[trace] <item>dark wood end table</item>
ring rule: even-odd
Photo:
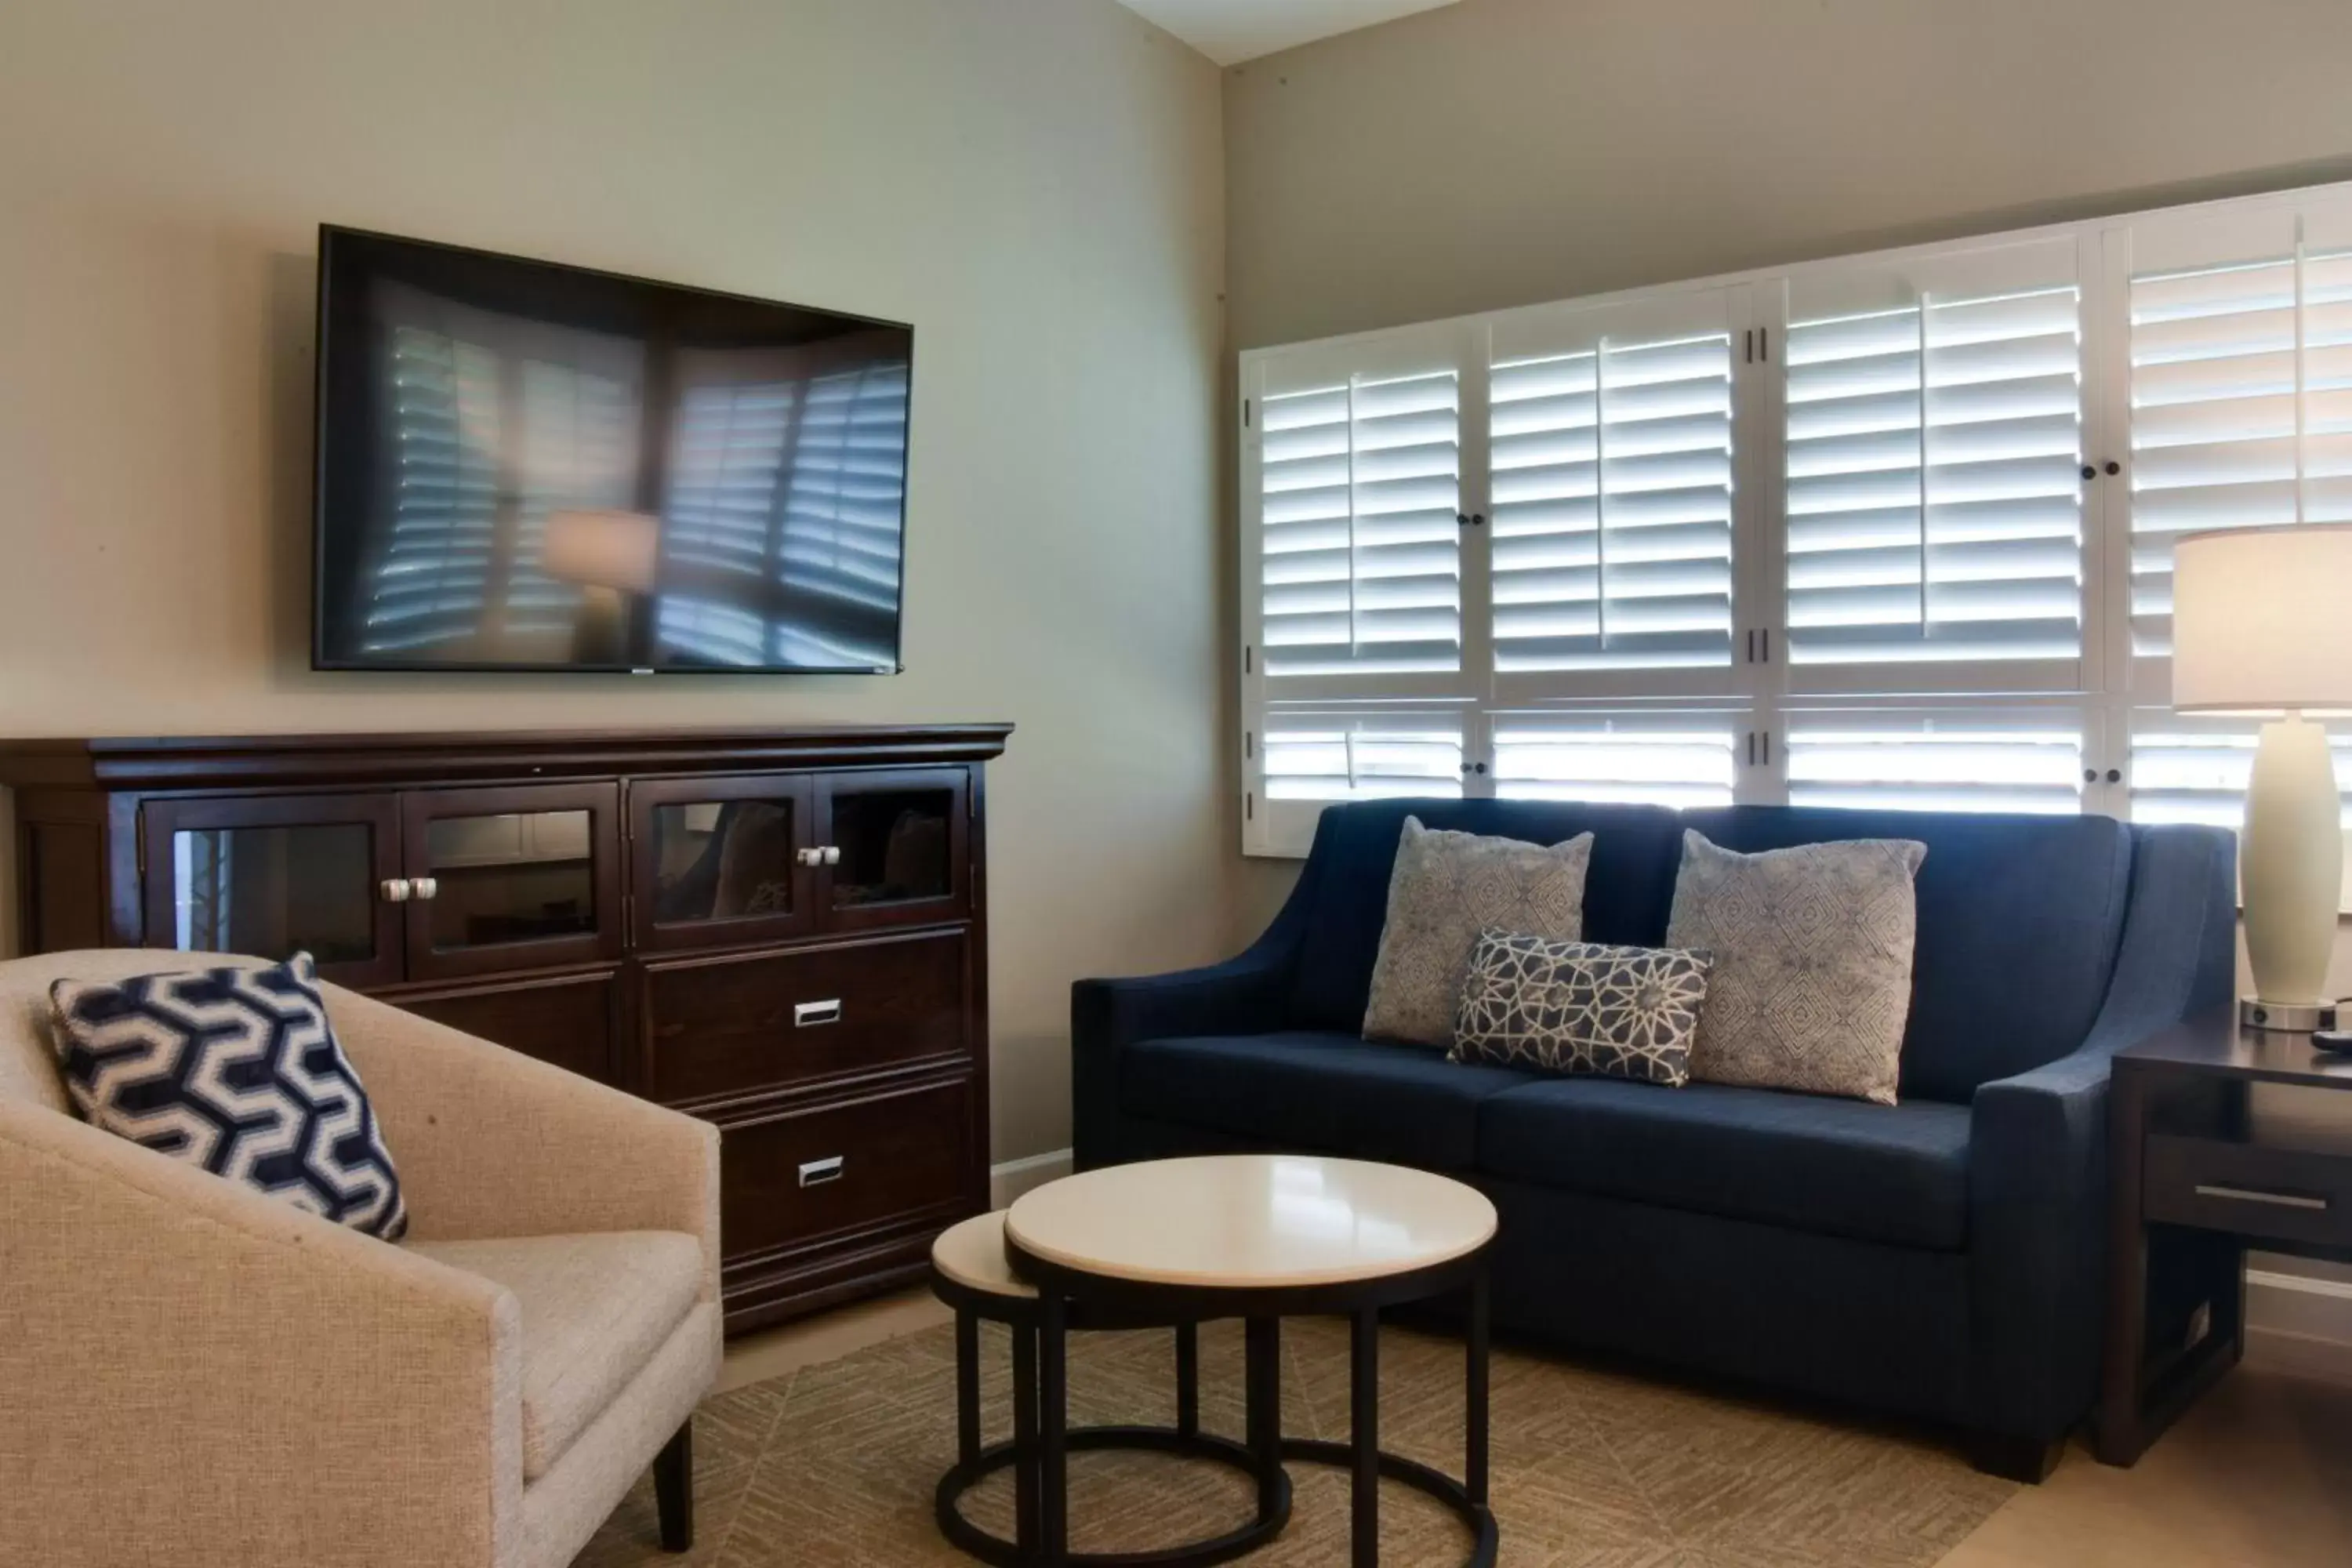
[[[2095,1452],[2107,1464],[2132,1465],[2193,1400],[2242,1358],[2245,1333],[2244,1258],[2250,1247],[2343,1261],[2352,1260],[2352,1153],[2301,1146],[2263,1134],[2252,1115],[2252,1089],[2260,1083],[2310,1089],[2352,1090],[2352,1057],[2318,1050],[2309,1035],[2242,1027],[2229,1013],[2184,1022],[2114,1057],[2109,1099],[2110,1221],[2106,1340]]]

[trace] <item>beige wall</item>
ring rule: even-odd
[[[0,735],[1007,719],[1020,727],[991,779],[996,1154],[1006,1159],[1067,1144],[1066,986],[1079,973],[1157,971],[1212,956],[1223,943],[1230,793],[1208,752],[1217,714],[1216,396],[1223,249],[1218,75],[1206,62],[1107,0],[412,0],[365,5],[333,0],[14,0],[0,10]],[[897,679],[327,678],[306,669],[308,457],[314,226],[324,219],[908,320],[917,325],[905,675]]]
[[[2343,0],[1463,0],[1460,4],[1255,61],[1224,73],[1230,310],[1234,347],[1249,348],[1830,255],[2352,175],[2352,5]],[[1250,861],[1235,909],[1240,931],[1258,930],[1294,879],[1290,862]]]

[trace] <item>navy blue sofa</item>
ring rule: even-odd
[[[2234,839],[2214,828],[2127,826],[2108,818],[1745,807],[1683,812],[1633,805],[1483,800],[1361,803],[1327,810],[1292,897],[1255,946],[1225,964],[1150,979],[1080,981],[1073,990],[1075,1147],[1078,1167],[1230,1149],[1309,1151],[1400,1163],[1459,1174],[1490,1194],[1501,1215],[1492,1296],[1497,1327],[1528,1337],[1622,1352],[1960,1428],[1985,1468],[2037,1479],[2093,1398],[2101,1341],[2108,1058],[2177,1019],[2229,1005],[2233,984]],[[1583,929],[1588,941],[1656,945],[1664,939],[1685,826],[1738,852],[1854,837],[1908,837],[1929,847],[1918,875],[1914,986],[1896,1107],[1696,1083],[1681,1089],[1449,1063],[1439,1051],[1359,1038],[1401,825],[1409,813],[1431,826],[1549,843],[1593,831]]]

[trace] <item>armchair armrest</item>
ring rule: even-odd
[[[208,1568],[298,1563],[329,1568],[509,1562],[520,1546],[520,1323],[513,1298],[495,1285],[315,1217],[39,1106],[0,1100],[0,1378],[8,1418],[0,1424],[0,1537],[11,1556],[70,1568],[153,1561],[160,1552]]]
[[[451,1239],[644,1229],[676,1230],[698,1237],[704,1256],[703,1300],[719,1299],[719,1136],[709,1124],[340,987],[322,987],[333,1026],[373,1102],[403,1186],[416,1239]]]

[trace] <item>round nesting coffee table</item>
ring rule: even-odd
[[[932,1289],[956,1314],[957,1461],[940,1479],[935,1492],[935,1516],[942,1535],[961,1551],[996,1568],[1014,1568],[1040,1561],[1039,1506],[1038,1291],[1011,1270],[1004,1244],[1004,1215],[992,1212],[958,1224],[936,1239],[931,1257]],[[1189,1322],[1174,1326],[1178,1416],[1175,1426],[1104,1426],[1068,1430],[1065,1448],[1149,1450],[1223,1463],[1258,1478],[1255,1517],[1229,1531],[1173,1548],[1140,1552],[1066,1552],[1061,1560],[1076,1568],[1167,1568],[1219,1563],[1249,1552],[1276,1535],[1288,1521],[1292,1495],[1286,1475],[1266,1473],[1250,1448],[1199,1429],[1197,1327]],[[1013,1432],[1010,1442],[983,1446],[980,1406],[979,1323],[984,1321],[1006,1324],[1012,1347]],[[975,1483],[1008,1465],[1015,1467],[1015,1535],[1011,1541],[981,1530],[961,1514],[961,1498]],[[1071,1313],[1066,1326],[1083,1329],[1159,1326]]]
[[[1496,1209],[1483,1194],[1458,1181],[1403,1167],[1308,1156],[1239,1155],[1171,1160],[1096,1169],[1024,1194],[1004,1215],[1004,1248],[1013,1272],[1035,1288],[1039,1424],[1036,1467],[1038,1562],[1051,1568],[1072,1562],[1067,1544],[1066,1333],[1074,1326],[1162,1324],[1187,1327],[1213,1319],[1241,1318],[1245,1323],[1246,1448],[1260,1483],[1261,1524],[1286,1459],[1350,1467],[1352,1568],[1373,1568],[1379,1560],[1378,1484],[1383,1474],[1452,1507],[1474,1535],[1464,1568],[1492,1568],[1498,1533],[1487,1500],[1487,1250],[1496,1228]],[[1379,1448],[1378,1327],[1382,1308],[1458,1292],[1466,1296],[1465,1456],[1462,1479]],[[1350,1441],[1340,1443],[1281,1436],[1280,1319],[1301,1314],[1342,1314],[1350,1320]],[[1151,1561],[1176,1566],[1197,1561],[1181,1552],[1150,1554]]]

